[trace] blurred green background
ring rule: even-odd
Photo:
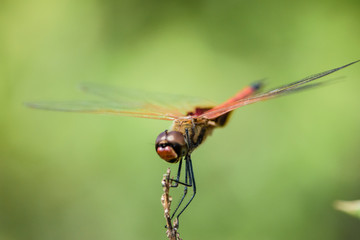
[[[264,78],[270,88],[360,59],[360,2],[352,0],[302,1],[220,1],[82,0],[76,1],[6,0],[0,3],[0,240],[45,239],[166,239],[163,214],[160,198],[162,192],[160,181],[169,164],[159,159],[154,150],[156,135],[170,126],[170,122],[114,116],[51,112],[29,109],[23,106],[24,101],[82,99],[85,95],[76,88],[80,82],[93,82],[133,88],[200,96],[221,102],[249,83]],[[359,221],[333,209],[333,201],[337,199],[350,200],[360,198],[360,93],[360,63],[326,78],[346,77],[324,87],[238,109],[226,128],[218,130],[192,155],[199,194],[181,218],[180,234],[185,239],[245,239],[249,240],[312,239],[360,239]],[[175,199],[180,198],[181,190],[172,192]],[[172,166],[174,174],[177,166]]]

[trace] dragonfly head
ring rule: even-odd
[[[166,161],[170,163],[177,163],[186,154],[188,150],[187,145],[185,141],[185,139],[182,133],[177,131],[172,131],[168,132],[167,130],[158,135],[155,145],[156,151],[161,158]]]

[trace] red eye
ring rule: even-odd
[[[187,152],[187,147],[184,136],[180,132],[174,131],[169,132],[165,131],[160,134],[159,135],[156,140],[156,150],[159,156],[166,161],[171,163],[175,163],[179,161]]]

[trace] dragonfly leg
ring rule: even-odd
[[[185,184],[186,184],[184,188],[184,192],[182,197],[180,201],[174,211],[171,217],[171,219],[173,218],[178,210],[187,194],[188,187],[192,187],[191,186],[189,183],[190,177],[188,173],[189,173],[189,166],[188,162],[185,162]]]
[[[189,183],[178,181],[175,179],[169,179],[172,181],[178,184],[189,187],[191,187],[193,186]],[[171,186],[172,187],[177,187],[178,185],[173,184],[175,185]]]
[[[170,186],[172,187],[176,187],[178,186],[181,173],[182,163],[182,158],[179,163],[177,175],[176,179],[171,179],[172,182],[175,182],[175,184]]]
[[[190,199],[185,206],[176,217],[179,220],[180,215],[182,214],[192,201],[194,198],[196,194],[196,187],[195,180],[194,176],[192,163],[190,155],[186,156],[186,162],[187,162],[189,167],[188,168],[187,170],[188,172],[190,184],[192,185],[193,189],[193,194]],[[175,211],[172,217],[172,219],[175,213]]]
[[[178,166],[178,171],[176,179],[169,179],[173,182],[174,182],[176,183],[170,186],[173,187],[178,187],[179,184],[185,186],[191,187],[191,184],[187,183],[186,179],[185,182],[180,181],[181,172],[182,166],[182,161],[184,160],[180,160],[179,167]],[[188,176],[185,176],[185,180],[186,178]]]
[[[196,193],[196,188],[193,170],[191,158],[190,153],[188,153],[185,157],[185,180],[186,181],[182,182],[179,181],[181,173],[182,162],[180,162],[176,179],[171,179],[176,183],[170,187],[177,187],[179,183],[180,184],[184,185],[184,191],[179,203],[172,214],[171,219],[173,219],[175,214],[178,222],[180,216],[189,205],[193,199]],[[188,187],[193,187],[193,194],[190,199],[177,215],[176,215],[186,196],[188,192]],[[188,147],[190,150],[194,145],[190,137],[190,135],[188,129],[185,129],[186,135],[185,137],[187,141]],[[200,136],[199,140],[202,141],[203,136]],[[203,133],[199,135],[204,135],[204,131]]]

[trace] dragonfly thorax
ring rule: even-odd
[[[155,145],[156,151],[161,158],[166,161],[170,163],[177,163],[181,158],[185,156],[188,151],[188,150],[184,135],[180,132],[176,131],[172,131],[168,132],[166,129],[165,131],[159,134],[156,140]]]

